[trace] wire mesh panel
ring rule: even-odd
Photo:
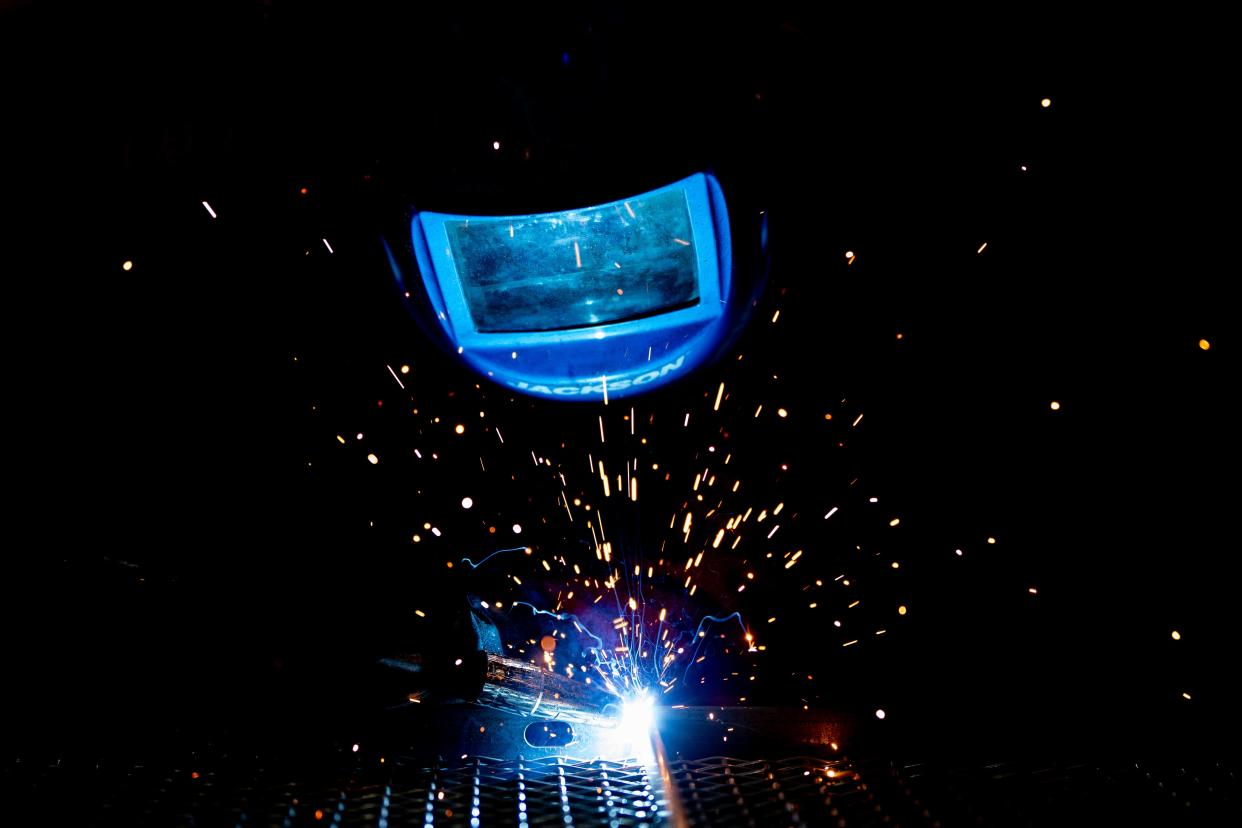
[[[714,757],[698,761],[674,763],[673,770],[688,821],[693,825],[825,825],[836,822],[845,812],[857,817],[858,801],[866,798],[856,773],[840,762],[832,763],[801,757],[783,760],[742,760],[725,757]]]
[[[232,756],[209,769],[97,764],[12,764],[0,771],[0,789],[12,824],[208,826],[373,826],[456,826],[587,827],[663,826],[670,824],[670,810],[647,768],[635,763],[553,757],[503,760],[475,757],[428,768],[413,756],[360,757],[352,764],[267,767],[257,759]],[[714,757],[698,760],[674,760],[669,768],[687,821],[692,826],[776,828],[780,826],[1061,826],[1066,824],[1204,826],[1242,825],[1242,779],[1236,766],[1206,761],[1190,767],[1172,762],[954,765],[832,760],[802,757],[766,760]]]
[[[734,826],[933,826],[1056,826],[1074,824],[1242,825],[1241,781],[1235,767],[1205,763],[1197,768],[1148,762],[1103,764],[1025,765],[1009,763],[955,768],[921,764],[827,761],[804,756],[767,761],[716,757],[693,761],[675,761],[671,769],[690,825],[723,828]]]
[[[521,826],[525,828],[587,826],[650,828],[667,823],[667,808],[658,785],[654,787],[646,767],[631,761],[582,760],[558,756],[507,760],[474,757],[457,764],[429,768],[409,766],[396,756],[383,764],[385,781],[372,781],[378,769],[358,768],[338,776],[280,781],[278,775],[257,767],[241,772],[156,771],[141,767],[119,770],[46,767],[35,773],[9,773],[3,781],[35,806],[29,817],[39,823],[215,826],[375,826]]]

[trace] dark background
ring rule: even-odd
[[[501,589],[496,574],[468,584],[444,564],[506,545],[516,521],[535,552],[593,561],[584,526],[562,521],[558,485],[528,462],[530,450],[567,472],[570,496],[599,499],[584,455],[599,451],[597,414],[621,437],[625,406],[560,406],[514,397],[472,375],[429,342],[402,308],[378,249],[378,234],[411,206],[479,213],[551,210],[622,197],[710,167],[726,182],[735,210],[768,210],[773,226],[772,274],[747,330],[714,367],[635,403],[650,444],[609,447],[610,469],[634,455],[671,475],[644,481],[640,508],[616,507],[614,541],[632,557],[654,558],[712,445],[732,453],[746,507],[788,504],[781,552],[808,549],[805,568],[721,555],[684,615],[740,610],[765,646],[749,702],[840,710],[872,723],[859,750],[987,755],[1220,750],[1237,736],[1234,395],[1234,171],[1227,61],[1212,21],[1057,16],[1036,8],[997,18],[855,19],[762,7],[739,13],[591,6],[553,11],[388,9],[386,4],[238,3],[156,7],[11,4],[0,17],[10,85],[6,178],[52,211],[34,222],[52,238],[9,273],[15,377],[4,611],[7,737],[22,752],[157,755],[211,735],[253,740],[333,732],[365,705],[357,671],[376,653],[436,637],[410,613],[457,591]],[[838,592],[806,611],[808,582],[849,571],[867,613],[856,648],[830,624],[847,603]],[[735,651],[705,666],[710,681],[673,702],[737,703],[723,678],[738,668]],[[773,569],[738,596],[738,574],[759,564]],[[412,365],[403,392],[384,366]],[[425,520],[446,531],[412,546]],[[720,380],[730,393],[720,413],[710,407]]]

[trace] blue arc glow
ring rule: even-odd
[[[623,702],[619,727],[627,738],[634,739],[647,738],[655,724],[654,701],[648,694],[642,694]]]
[[[649,762],[653,757],[653,738],[656,725],[655,707],[653,698],[647,692],[628,697],[622,704],[613,740],[616,755],[622,757],[632,757],[641,762]]]

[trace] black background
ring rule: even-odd
[[[767,647],[750,700],[848,711],[873,722],[871,749],[988,753],[1219,749],[1237,735],[1233,413],[1234,141],[1228,123],[1227,57],[1209,20],[1084,19],[1028,8],[1005,18],[854,19],[764,7],[736,13],[622,7],[433,11],[364,4],[244,3],[154,7],[11,6],[1,16],[10,80],[8,178],[52,211],[35,222],[52,237],[8,275],[15,392],[4,613],[9,734],[22,752],[152,753],[225,731],[247,737],[332,730],[359,706],[355,668],[375,653],[431,635],[409,612],[463,586],[443,563],[483,551],[515,521],[538,552],[591,556],[582,527],[559,524],[558,487],[531,471],[529,450],[569,469],[571,489],[598,498],[583,458],[598,447],[597,406],[563,406],[507,396],[431,345],[401,307],[378,249],[378,231],[411,205],[479,213],[556,209],[625,196],[710,167],[742,204],[771,213],[773,273],[746,332],[710,369],[634,404],[654,420],[641,458],[671,472],[616,522],[617,541],[651,556],[711,444],[732,452],[755,508],[788,502],[787,547],[824,549],[816,564],[767,577],[743,599],[733,592],[741,562],[726,558],[686,612],[742,611]],[[799,610],[809,577],[860,571],[858,595],[888,633],[848,650],[825,616]],[[736,703],[722,659],[709,685],[680,700]],[[445,527],[445,541],[410,545],[424,519]],[[383,366],[414,366],[403,393]],[[418,447],[444,453],[437,466],[413,462]],[[730,395],[718,416],[710,404],[721,379]],[[613,434],[625,429],[617,402],[606,411]],[[843,522],[824,524],[824,507],[840,502]],[[856,544],[883,557],[848,562]],[[772,606],[790,622],[764,630]]]

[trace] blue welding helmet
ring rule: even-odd
[[[767,216],[752,208],[744,221],[748,278],[738,279],[734,229],[726,194],[715,174],[700,172],[656,189],[589,206],[523,215],[463,215],[410,209],[405,225],[384,242],[401,297],[426,331],[478,373],[524,394],[564,400],[594,401],[640,393],[682,378],[720,353],[745,320],[766,269]]]

